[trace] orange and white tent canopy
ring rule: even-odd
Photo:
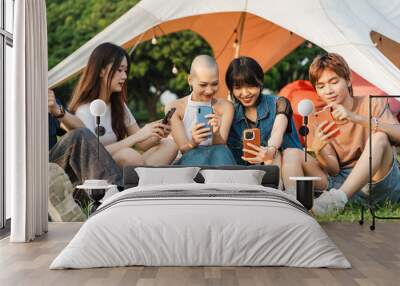
[[[306,39],[330,52],[338,52],[348,61],[351,68],[363,77],[389,94],[400,94],[400,71],[396,64],[397,58],[387,57],[378,50],[387,40],[391,38],[390,55],[400,54],[399,46],[400,40],[400,2],[396,0],[341,0],[310,0],[306,1],[288,0],[275,1],[271,0],[174,0],[166,2],[162,0],[142,0],[117,20],[52,69],[49,73],[49,86],[55,86],[81,71],[84,67],[92,50],[101,43],[109,41],[129,49],[141,41],[150,40],[155,34],[159,36],[161,30],[165,34],[189,29],[201,35],[211,46],[221,69],[221,83],[228,64],[237,54],[250,56],[258,60],[266,71]],[[371,38],[371,33],[382,35],[376,45]],[[237,47],[233,48],[236,39]]]

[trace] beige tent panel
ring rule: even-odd
[[[400,43],[397,42],[377,32],[373,31],[371,31],[370,35],[372,40],[376,45],[377,49],[382,53],[396,66],[400,69]]]

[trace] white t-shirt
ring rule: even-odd
[[[111,105],[107,104],[105,115],[100,117],[100,125],[105,128],[105,134],[102,136],[100,136],[100,141],[104,146],[108,145],[117,141],[117,137],[112,128]],[[79,106],[74,114],[84,123],[85,126],[95,134],[96,124],[96,119],[90,112],[90,103],[84,104]],[[127,128],[136,123],[136,121],[126,104],[124,104],[125,110],[125,124]]]

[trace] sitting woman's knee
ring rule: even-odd
[[[144,165],[144,160],[142,156],[136,151],[131,148],[125,148],[113,154],[113,158],[120,167],[122,167],[130,165]]]
[[[372,143],[373,149],[375,145],[376,146],[383,148],[390,146],[390,142],[388,137],[386,133],[382,132],[376,132],[371,135],[372,140]]]
[[[166,148],[167,148],[172,151],[176,151],[176,152],[178,151],[178,147],[174,140],[173,139],[165,138],[160,141],[160,145]]]
[[[67,132],[65,136],[69,137],[80,138],[86,138],[91,137],[95,138],[95,135],[87,128],[75,128],[77,129],[73,129]]]
[[[69,131],[63,136],[61,140],[67,144],[74,144],[80,142],[87,142],[93,140],[97,140],[97,139],[93,133],[87,128],[77,128]]]
[[[296,148],[288,148],[282,151],[282,162],[286,162],[301,161],[303,157],[303,153],[300,149]]]
[[[166,138],[160,141],[160,149],[164,150],[162,151],[164,152],[168,152],[168,154],[170,154],[175,158],[177,155],[178,151],[178,147],[174,140]]]

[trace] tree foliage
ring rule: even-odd
[[[321,48],[306,41],[291,53],[289,54],[277,64],[265,73],[264,78],[264,86],[272,91],[277,92],[283,87],[287,84],[293,81],[301,79],[308,79],[308,69],[309,65],[312,61],[315,56],[324,52]]]
[[[46,0],[47,10],[48,38],[49,62],[49,68],[53,67],[58,63],[76,50],[94,36],[100,32],[136,4],[140,0],[120,0],[116,1],[102,0]]]
[[[156,117],[156,106],[159,101],[160,96],[164,91],[169,90],[181,97],[187,95],[188,92],[187,77],[191,62],[196,55],[203,54],[211,54],[211,49],[204,40],[192,32],[188,31],[183,31],[158,38],[158,42],[155,46],[149,42],[141,43],[132,54],[131,59],[132,60],[131,71],[128,83],[128,88],[133,100],[131,104],[137,110],[135,105],[144,103],[148,110],[150,120]],[[174,66],[178,69],[178,74],[171,73]]]
[[[180,97],[188,93],[187,76],[192,59],[199,54],[211,54],[211,48],[200,36],[190,31],[178,32],[160,37],[157,44],[153,45],[150,41],[139,44],[131,56],[131,70],[128,82],[128,89],[129,95],[128,104],[134,112],[136,118],[142,121],[154,120],[162,111],[159,102],[160,96],[166,89],[175,93]],[[140,0],[47,0],[49,67],[50,69],[60,62],[134,6]],[[294,80],[307,78],[308,65],[316,54],[321,52],[321,48],[307,44],[303,44],[266,73],[264,77],[265,87],[276,92],[286,84]],[[67,103],[76,82],[76,78],[56,90],[56,94],[60,96]],[[171,72],[174,64],[179,71],[176,75]]]

